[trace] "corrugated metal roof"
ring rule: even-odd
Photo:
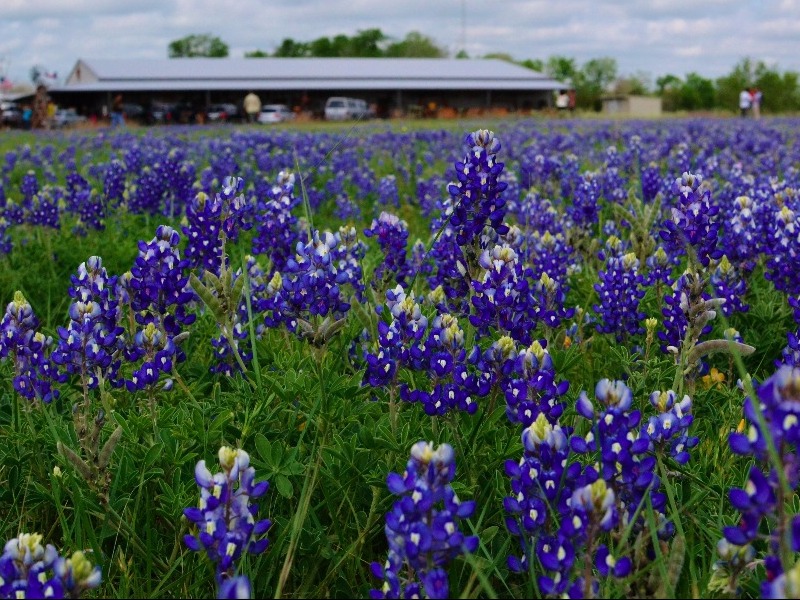
[[[125,91],[166,91],[178,89],[188,91],[219,90],[309,90],[453,90],[528,90],[532,91],[551,90],[560,87],[557,83],[554,88],[548,81],[536,80],[525,82],[504,80],[478,81],[471,79],[422,80],[375,79],[369,80],[337,79],[292,79],[270,80],[236,79],[214,80],[210,79],[194,80],[124,81],[114,80],[53,88],[53,91],[86,92]]]
[[[105,91],[118,90],[141,91],[173,89],[193,90],[218,89],[343,89],[407,89],[548,90],[560,88],[563,84],[523,67],[497,59],[417,59],[299,58],[219,59],[192,58],[187,59],[134,60],[82,59],[75,65],[65,84],[53,91]],[[84,83],[76,82],[79,65]]]

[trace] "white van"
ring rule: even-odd
[[[330,97],[327,101],[325,107],[325,120],[338,121],[360,119],[365,119],[371,116],[369,108],[365,100],[343,97]]]

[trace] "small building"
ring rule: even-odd
[[[636,95],[615,95],[613,96],[607,96],[602,99],[602,112],[607,115],[612,116],[641,117],[653,117],[662,115],[662,98]]]
[[[151,60],[131,59],[79,59],[62,86],[49,90],[57,102],[98,114],[103,106],[108,107],[116,94],[123,94],[126,102],[145,104],[155,101],[190,103],[200,108],[220,103],[240,104],[245,94],[252,90],[260,96],[263,103],[282,103],[321,117],[326,99],[331,96],[345,96],[363,99],[374,106],[378,116],[415,115],[433,106],[462,114],[475,109],[494,109],[511,112],[527,111],[552,107],[553,92],[563,85],[531,69],[498,59],[328,58],[180,58]]]

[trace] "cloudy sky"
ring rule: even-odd
[[[763,62],[776,70],[800,72],[800,0],[502,0],[498,2],[483,0],[239,0],[222,2],[207,0],[0,0],[0,69],[13,80],[27,82],[32,65],[40,65],[64,78],[79,58],[166,58],[169,43],[186,35],[210,33],[230,45],[230,57],[242,57],[244,52],[260,49],[270,53],[287,37],[302,42],[339,34],[354,35],[358,30],[378,28],[393,39],[401,40],[411,31],[421,32],[454,55],[463,47],[471,57],[501,51],[518,60],[558,55],[574,58],[579,66],[591,58],[614,57],[620,76],[645,74],[653,82],[659,76],[671,73],[682,77],[691,71],[712,79],[729,73],[743,57]]]

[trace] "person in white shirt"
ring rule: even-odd
[[[245,97],[243,102],[243,106],[249,122],[253,123],[257,122],[262,106],[261,100],[254,92],[250,91]]]
[[[749,116],[748,115],[752,106],[752,96],[749,90],[745,88],[740,92],[739,99],[739,103],[740,115],[743,117]]]

